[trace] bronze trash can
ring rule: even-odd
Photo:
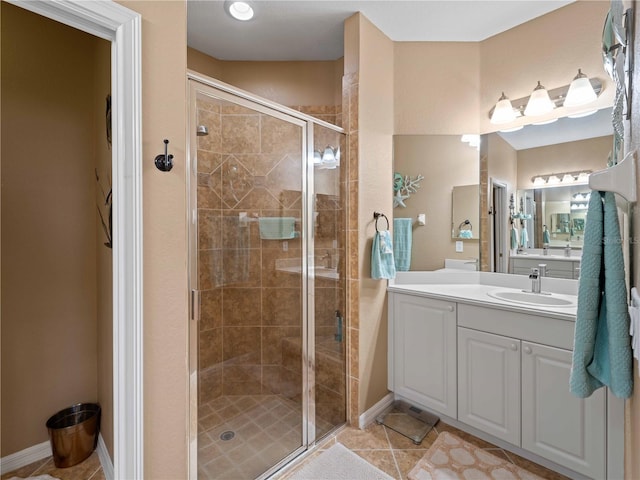
[[[101,409],[98,404],[85,403],[74,405],[57,413],[48,419],[46,423],[48,431],[53,455],[54,463],[57,468],[64,468],[73,466],[81,462],[91,455],[97,445],[100,425]]]

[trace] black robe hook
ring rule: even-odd
[[[155,164],[158,169],[164,172],[167,172],[171,170],[173,166],[173,155],[168,154],[168,146],[169,140],[164,138],[165,150],[164,154],[157,155],[155,158]]]

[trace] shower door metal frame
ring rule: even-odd
[[[302,445],[268,470],[260,478],[266,478],[308,449],[316,441],[315,396],[315,315],[314,228],[314,214],[315,206],[313,149],[314,141],[314,123],[342,134],[345,130],[334,125],[260,97],[230,85],[188,70],[187,81],[189,94],[187,140],[187,189],[188,193],[187,210],[189,217],[189,263],[188,267],[189,287],[191,293],[189,331],[189,395],[190,399],[189,426],[189,479],[197,479],[197,435],[198,426],[197,369],[197,315],[199,308],[199,293],[197,289],[197,187],[197,142],[192,141],[196,136],[197,125],[196,110],[196,95],[200,93],[233,103],[267,114],[302,127],[302,158],[305,162],[301,169],[302,199],[302,271],[307,273],[302,280],[302,357],[303,361],[302,376]]]

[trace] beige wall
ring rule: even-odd
[[[77,403],[98,401],[97,360],[96,231],[94,152],[96,135],[104,135],[103,123],[96,129],[94,69],[92,63],[104,46],[104,41],[2,2],[2,138],[2,257],[2,457],[48,440],[45,420],[57,411]],[[107,410],[104,421],[111,422],[111,416]],[[103,103],[99,111],[104,119]]]
[[[538,175],[586,170],[596,171],[605,168],[612,149],[613,141],[612,136],[606,136],[589,139],[517,151],[517,189],[534,189],[532,179],[533,175]]]
[[[390,185],[392,174],[392,146],[394,101],[393,96],[394,75],[393,42],[364,17],[357,14],[359,51],[358,70],[359,79],[358,102],[358,203],[359,247],[360,289],[359,312],[360,320],[359,343],[359,412],[366,410],[386,394],[387,344],[386,281],[370,279],[370,257],[372,238],[375,231],[373,216],[374,210],[392,216],[392,192]],[[348,49],[345,45],[345,58]]]
[[[187,364],[188,326],[187,257],[186,174],[185,168],[186,124],[186,1],[147,2],[126,0],[117,2],[142,14],[142,30],[143,193],[144,281],[144,417],[145,478],[170,480],[187,477],[188,375]],[[154,157],[163,151],[165,137],[170,140],[169,150],[174,156],[174,166],[170,173],[159,172],[153,164]]]
[[[444,258],[475,259],[479,257],[479,247],[478,240],[463,240],[463,253],[455,252],[455,241],[452,237],[452,190],[453,186],[478,184],[479,180],[478,151],[461,142],[458,135],[395,135],[394,140],[394,171],[415,178],[419,173],[425,177],[420,184],[420,188],[405,201],[406,208],[398,207],[393,209],[394,218],[408,217],[414,220],[412,254],[410,270],[422,271],[444,268]],[[426,213],[426,226],[416,226],[415,222],[419,213]],[[473,226],[474,233],[480,231],[477,221]],[[476,202],[476,219],[479,208]]]
[[[479,128],[478,120],[480,81],[480,44],[465,42],[394,42],[394,134],[452,134],[477,133]]]
[[[341,99],[341,85],[343,69],[342,59],[331,61],[289,61],[271,62],[249,61],[221,61],[193,49],[188,48],[188,68],[286,106],[335,105],[339,104]]]

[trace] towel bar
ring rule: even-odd
[[[623,197],[626,201],[633,203],[637,201],[636,180],[636,152],[632,151],[626,155],[621,162],[608,168],[592,173],[589,177],[589,186],[592,190],[601,191],[610,191],[618,194]]]

